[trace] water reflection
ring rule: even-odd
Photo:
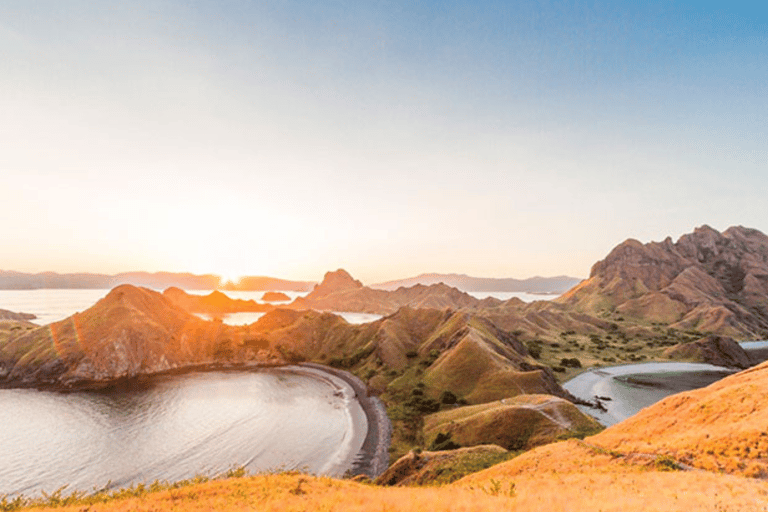
[[[335,388],[323,381],[304,374],[275,369],[256,372],[220,372],[165,376],[100,391],[64,394],[29,390],[0,390],[0,494],[51,492],[65,484],[71,489],[89,490],[106,485],[121,486],[141,481],[184,479],[201,473],[216,474],[237,465],[245,465],[251,471],[299,468],[332,474],[342,470],[343,453],[356,453],[362,441],[352,436],[350,414],[360,414],[359,405],[335,394]]]

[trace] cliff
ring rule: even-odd
[[[721,233],[707,226],[703,226],[673,242],[669,237],[662,242],[641,243],[635,240],[628,240],[618,246],[603,260],[595,264],[588,279],[559,298],[558,302],[586,313],[603,315],[613,313],[644,321],[661,323],[675,329],[696,331],[748,339],[759,339],[768,336],[768,237],[759,231],[742,227],[732,227]]]

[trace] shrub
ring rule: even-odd
[[[447,390],[442,392],[438,401],[442,404],[448,405],[452,405],[457,403],[458,399],[455,394]]]
[[[537,340],[527,341],[526,346],[528,352],[534,359],[538,359],[541,357],[542,347],[541,343]]]
[[[567,368],[567,367],[574,368],[581,368],[582,366],[578,358],[562,358],[560,362],[560,365]]]
[[[439,432],[436,437],[430,445],[428,449],[431,451],[438,451],[451,450],[459,448],[461,446],[452,440],[450,431],[447,433]]]

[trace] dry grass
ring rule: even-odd
[[[496,444],[505,448],[514,450],[530,448],[568,437],[581,437],[599,432],[602,428],[597,422],[579,411],[575,406],[566,400],[548,395],[520,395],[495,402],[443,411],[425,417],[424,430],[425,441],[429,444],[440,432],[451,434],[453,440],[464,447],[483,444]]]
[[[452,511],[574,511],[631,512],[768,511],[768,483],[736,476],[702,472],[660,471],[652,463],[631,460],[592,448],[575,440],[544,447],[444,487],[406,487],[388,488],[353,482],[295,474],[265,475],[204,483],[199,485],[147,494],[140,498],[131,498],[86,505],[78,504],[59,509],[67,512],[180,511],[202,511],[217,510],[225,512],[247,510],[291,512],[296,511],[398,511],[429,512]]]
[[[726,378],[705,388],[672,396],[592,438],[591,442],[610,448],[645,453],[665,454],[685,464],[712,471],[721,471],[755,477],[768,477],[768,396],[765,391],[768,380],[768,362],[759,366]]]
[[[591,446],[583,442],[571,440],[538,448],[517,458],[464,478],[453,485],[460,488],[488,490],[489,485],[502,490],[515,486],[514,510],[581,511],[679,511],[684,512],[707,511],[768,511],[768,485],[765,481],[701,471],[671,471],[652,457],[632,456]]]

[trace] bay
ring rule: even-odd
[[[68,491],[124,486],[157,480],[175,481],[201,474],[212,476],[241,465],[251,472],[298,469],[312,473],[338,476],[350,469],[362,445],[367,429],[365,417],[352,389],[340,379],[324,378],[299,368],[289,368],[252,371],[213,372],[155,376],[142,382],[95,392],[62,393],[22,389],[0,389],[0,494],[36,495],[66,486]]]

